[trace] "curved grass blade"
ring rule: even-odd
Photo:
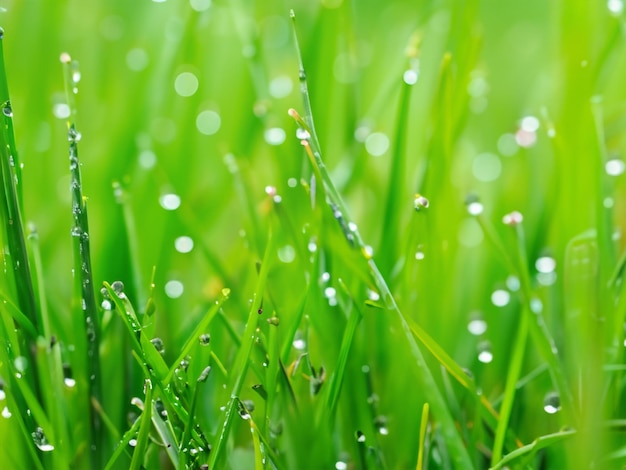
[[[551,434],[542,436],[534,440],[532,443],[515,450],[504,456],[496,465],[492,466],[490,470],[497,470],[507,467],[513,462],[522,457],[531,458],[538,451],[561,441],[568,439],[576,434],[576,431],[570,430],[566,430]]]
[[[145,380],[144,385],[146,392],[142,416],[139,419],[141,423],[139,429],[137,440],[130,466],[130,470],[137,470],[144,467],[142,466],[145,453],[147,449],[149,434],[151,427],[152,399],[152,384],[150,380]]]
[[[417,375],[418,385],[423,391],[441,425],[442,433],[455,464],[461,468],[472,469],[473,465],[466,448],[452,418],[442,395],[409,327],[406,316],[401,312],[386,282],[357,230],[353,230],[351,239],[354,247],[360,249],[369,267],[371,275],[387,307],[397,315],[414,359],[422,373]],[[297,41],[297,35],[295,29],[295,15],[292,9],[291,15],[300,69],[300,87],[305,109],[305,116],[304,121],[293,108],[288,112],[301,126],[305,124],[311,137],[310,142],[306,140],[302,142],[304,147],[313,157],[313,165],[319,172],[326,189],[329,204],[339,210],[349,227],[351,221],[342,198],[334,184],[322,160],[318,138],[314,128],[307,83],[301,54]]]

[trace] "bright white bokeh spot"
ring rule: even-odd
[[[497,147],[500,154],[507,157],[513,156],[518,151],[519,147],[515,135],[507,133],[500,136],[497,143]]]
[[[151,150],[144,150],[140,152],[138,157],[139,165],[143,168],[147,170],[153,168],[156,164],[157,158],[155,153]]]
[[[491,363],[493,359],[493,355],[491,351],[489,350],[484,350],[479,352],[478,356],[478,360],[482,363]]]
[[[274,98],[283,98],[288,96],[292,91],[293,87],[293,83],[290,77],[285,75],[282,75],[272,79],[269,85],[269,89],[270,95]]]
[[[211,6],[212,1],[210,0],[190,0],[190,4],[191,8],[195,11],[200,12],[208,10]]]
[[[162,208],[166,210],[171,211],[175,210],[179,208],[181,203],[181,197],[176,194],[172,193],[168,193],[163,195],[159,198],[159,202]]]
[[[527,132],[534,133],[539,129],[540,123],[538,118],[534,116],[527,116],[522,119],[520,125],[521,129]]]
[[[64,379],[64,383],[66,387],[71,388],[75,387],[76,385],[76,380],[72,378],[69,377]]]
[[[381,156],[388,150],[390,143],[389,139],[386,134],[379,132],[376,132],[369,134],[365,140],[365,148],[369,154],[376,157]]]
[[[0,401],[2,401],[6,399],[6,394],[4,390],[2,389],[0,389]]]
[[[616,15],[620,14],[623,10],[624,6],[622,0],[608,0],[607,4],[607,8],[608,8],[610,12]]]
[[[543,309],[543,305],[542,301],[538,298],[535,297],[531,299],[530,304],[530,308],[533,313],[537,314],[541,313]]]
[[[336,289],[332,287],[326,287],[324,291],[324,296],[329,299],[332,298],[336,297]]]
[[[414,85],[418,81],[419,75],[417,71],[412,69],[409,69],[404,72],[403,76],[403,80],[406,84],[410,85]]]
[[[476,318],[471,320],[468,324],[467,328],[470,333],[475,336],[479,336],[485,333],[487,329],[487,324],[482,318]]]
[[[474,247],[479,245],[483,241],[484,237],[482,230],[478,221],[474,218],[467,218],[462,221],[459,227],[458,236],[458,240],[461,245],[468,247]]]
[[[419,261],[424,259],[425,257],[425,253],[422,251],[417,250],[415,254],[415,259]]]
[[[618,176],[624,173],[626,169],[626,164],[623,160],[619,159],[611,159],[606,162],[605,166],[605,170],[608,175],[613,176]]]
[[[499,289],[493,292],[491,296],[491,300],[494,305],[498,307],[504,307],[509,303],[510,299],[510,294],[507,290]]]
[[[307,140],[311,138],[311,136],[309,132],[305,129],[299,128],[296,131],[296,138],[298,138],[300,140]]]
[[[550,273],[555,271],[556,267],[556,260],[549,256],[542,256],[535,261],[535,266],[538,272],[543,273]]]
[[[304,350],[306,347],[306,342],[302,339],[295,339],[293,342],[293,347],[297,350]]]
[[[218,132],[221,126],[221,120],[220,116],[217,112],[210,110],[204,110],[197,115],[196,122],[196,126],[199,132],[205,135],[213,135]]]
[[[175,299],[181,297],[184,291],[184,287],[183,283],[177,280],[171,280],[166,283],[164,287],[165,293],[169,298]]]
[[[501,175],[502,166],[498,156],[490,153],[481,153],[474,158],[472,168],[473,174],[478,181],[489,182],[496,180]]]
[[[285,130],[281,128],[276,127],[274,128],[270,128],[264,131],[264,137],[265,140],[268,144],[276,146],[280,145],[285,142],[286,134]]]
[[[320,282],[324,283],[329,281],[330,279],[330,274],[329,272],[325,272],[321,275],[320,280]]]
[[[294,261],[296,254],[296,252],[293,246],[289,245],[286,245],[278,249],[278,257],[281,262],[286,263],[290,263]]]
[[[1,413],[3,418],[7,419],[11,417],[12,415],[7,406],[5,406],[2,411]]]
[[[126,55],[126,63],[129,69],[135,71],[139,71],[143,70],[147,67],[149,62],[149,58],[147,53],[144,49],[140,48],[132,48]]]
[[[349,465],[345,462],[341,461],[337,461],[335,464],[335,469],[338,470],[347,470],[348,466]]]
[[[183,97],[188,97],[194,95],[198,89],[199,83],[198,79],[194,73],[190,72],[181,72],[176,78],[174,83],[174,87],[177,94]]]
[[[475,216],[479,215],[483,212],[484,208],[481,202],[473,202],[467,205],[467,210],[469,214]]]
[[[63,103],[58,103],[53,105],[53,114],[56,118],[61,119],[65,119],[69,117],[71,113],[70,107],[67,104]]]
[[[192,238],[188,236],[181,236],[176,238],[174,243],[176,251],[180,253],[188,253],[192,251],[194,246],[194,242]]]

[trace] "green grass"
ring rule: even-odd
[[[7,2],[1,15],[0,114],[0,217],[4,275],[0,277],[0,462],[8,468],[402,469],[407,468],[617,468],[626,464],[625,401],[624,170],[626,119],[624,17],[617,2],[463,2],[283,1],[97,2],[31,2]]]

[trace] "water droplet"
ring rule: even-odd
[[[303,339],[299,338],[293,341],[293,347],[297,350],[304,350],[306,347],[306,343]]]
[[[622,0],[608,0],[607,5],[608,10],[614,15],[616,16],[622,13],[624,7],[623,2]]]
[[[378,157],[383,155],[389,149],[390,143],[389,139],[385,133],[379,132],[375,132],[370,134],[369,134],[365,140],[365,147],[367,152],[374,157]]]
[[[123,282],[118,280],[119,281],[114,281],[111,285],[111,287],[113,290],[118,296],[122,294],[124,290],[124,286]]]
[[[605,170],[608,175],[613,176],[618,176],[624,173],[626,169],[626,163],[620,159],[615,158],[607,161],[605,165]]]
[[[425,209],[429,207],[429,200],[425,197],[419,194],[415,194],[414,203],[414,207],[416,211],[420,211],[421,209]]]
[[[285,245],[285,246],[278,249],[278,257],[281,262],[286,263],[290,263],[294,261],[296,254],[296,252],[293,246],[289,245]]]
[[[325,283],[329,281],[331,276],[329,272],[325,272],[321,275],[320,280],[321,283]]]
[[[531,115],[529,116],[525,116],[520,122],[520,128],[525,131],[531,133],[535,133],[539,129],[540,123],[539,119],[536,117]]]
[[[550,392],[545,395],[544,401],[544,411],[549,414],[554,414],[558,412],[561,408],[559,395],[555,392]]]
[[[170,280],[165,284],[164,289],[166,294],[168,298],[175,299],[181,297],[184,291],[184,287],[183,283],[177,280]]]
[[[536,260],[535,265],[538,272],[543,273],[550,273],[555,271],[556,267],[556,263],[555,259],[549,256],[542,256]]]
[[[380,294],[374,290],[368,289],[367,292],[367,296],[370,301],[374,301],[375,302],[380,300]]]
[[[176,238],[174,243],[176,251],[180,253],[187,253],[191,252],[194,246],[194,243],[192,238],[188,236],[181,236]]]
[[[498,307],[504,307],[509,303],[510,299],[510,294],[507,290],[499,289],[493,292],[491,296],[491,300],[494,305]]]
[[[487,329],[487,324],[485,320],[479,317],[473,319],[468,323],[467,328],[470,333],[475,336],[479,336],[485,333]]]
[[[174,87],[177,94],[182,97],[188,97],[192,96],[197,92],[199,84],[198,78],[194,73],[190,72],[181,72],[176,78],[174,83]]]
[[[293,83],[290,77],[286,75],[281,75],[271,80],[269,87],[269,92],[272,97],[278,99],[286,97],[292,92],[293,87]]]
[[[171,211],[175,210],[179,208],[181,203],[181,197],[176,194],[172,193],[168,193],[163,195],[159,198],[159,202],[162,208],[166,210]]]
[[[211,371],[211,367],[209,366],[208,366],[204,368],[202,372],[198,378],[198,382],[205,382],[207,379]]]
[[[489,182],[494,181],[500,177],[502,167],[500,159],[497,155],[490,153],[481,153],[474,158],[472,166],[473,176],[480,181],[485,182]]]
[[[330,299],[331,298],[336,297],[336,289],[332,287],[326,287],[324,291],[324,295],[325,297]]]
[[[479,215],[483,212],[484,208],[481,202],[472,202],[467,205],[467,210],[469,214],[475,216]]]
[[[213,0],[190,0],[190,5],[193,10],[197,12],[202,12],[207,10],[211,7],[212,1]]]
[[[9,407],[5,406],[2,411],[1,414],[3,418],[8,419],[12,416],[12,414],[8,408]]]
[[[520,212],[516,211],[512,211],[514,212],[509,213],[504,216],[502,220],[505,225],[513,226],[521,224],[523,220],[523,216]]]
[[[203,334],[199,336],[199,341],[202,346],[206,346],[209,345],[210,341],[210,334]]]
[[[63,103],[58,103],[53,105],[53,114],[56,118],[61,119],[66,119],[70,117],[71,113],[70,107],[67,104]]]
[[[357,431],[355,435],[357,442],[362,443],[363,443],[366,441],[366,437],[364,433],[361,431]]]
[[[68,377],[64,379],[64,383],[66,387],[71,388],[75,387],[76,385],[76,380],[70,377]]]
[[[31,435],[36,446],[43,452],[49,452],[54,450],[54,446],[49,443],[48,442],[42,429],[42,428],[38,427]]]
[[[491,351],[491,345],[488,341],[484,341],[478,344],[478,360],[482,363],[491,363],[493,359],[493,355]]]
[[[13,117],[12,107],[11,106],[10,101],[6,101],[2,109],[2,112],[4,116],[9,117]]]
[[[409,69],[404,72],[403,76],[403,80],[406,84],[410,85],[414,85],[418,81],[419,75],[418,71],[411,69]]]
[[[25,373],[28,367],[28,359],[23,356],[19,356],[15,358],[14,363],[15,369],[22,374]]]
[[[82,139],[82,134],[78,131],[77,131],[73,126],[68,129],[68,141],[71,142],[78,142]]]
[[[285,130],[281,128],[276,127],[274,128],[270,128],[264,131],[264,137],[265,140],[268,144],[276,146],[284,143],[286,138],[286,134]]]
[[[158,352],[162,355],[165,353],[165,347],[162,339],[157,337],[150,340],[150,341]]]
[[[335,464],[335,469],[338,470],[347,470],[348,466],[348,465],[346,462],[342,461],[337,461]]]
[[[311,137],[310,133],[305,129],[299,128],[296,131],[296,138],[299,140],[309,140]]]
[[[133,438],[134,439],[130,439],[128,443],[130,447],[136,447],[137,443],[137,440]]]
[[[425,253],[422,251],[417,250],[415,254],[415,259],[419,261],[419,260],[423,260],[425,257]]]
[[[3,388],[0,388],[0,401],[2,401],[6,399],[6,394]]]

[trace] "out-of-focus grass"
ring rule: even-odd
[[[13,468],[169,468],[211,464],[212,468],[399,468],[468,468],[563,468],[623,465],[625,295],[623,291],[624,139],[624,20],[622,2],[465,2],[458,4],[324,0],[320,2],[245,1],[43,2],[5,1],[1,102],[10,99],[11,116],[3,112],[2,217],[5,274],[0,279],[1,460]],[[62,51],[78,61],[75,127],[80,131],[81,194],[69,169]],[[82,315],[92,292],[96,298],[99,357],[88,356],[91,334]],[[288,14],[292,7],[297,15],[296,27],[310,97],[311,113],[302,102],[298,58]],[[88,249],[71,235],[88,222],[71,218],[77,204],[89,204]],[[304,117],[297,123],[286,112],[292,107]],[[101,395],[89,390],[100,381]]]

